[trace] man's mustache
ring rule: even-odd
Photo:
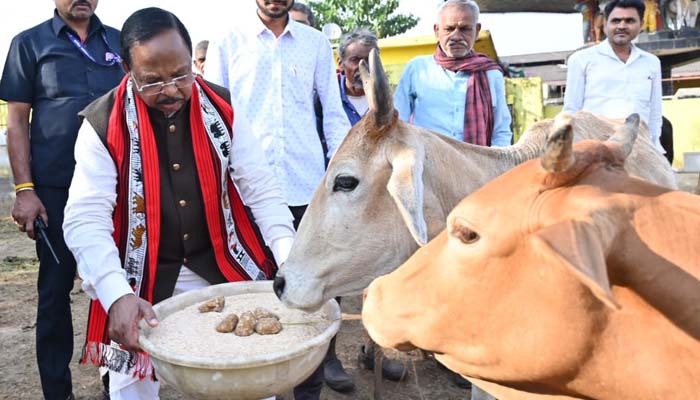
[[[448,41],[447,45],[450,46],[457,44],[467,47],[469,47],[469,45],[466,41],[462,40],[452,40]]]
[[[88,1],[84,0],[76,0],[71,3],[71,8],[73,8],[80,5],[85,5],[91,8],[92,8],[92,6]]]
[[[160,100],[155,104],[160,105],[171,105],[182,101],[185,99],[182,97],[167,97],[165,98]]]
[[[363,83],[362,78],[359,72],[359,71],[355,73],[352,79],[352,83],[354,88],[358,90],[363,89]]]

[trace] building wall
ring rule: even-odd
[[[542,79],[538,77],[530,78],[516,78],[506,79],[506,92],[507,102],[510,108],[513,119],[512,124],[512,128],[515,142],[519,139],[522,133],[530,126],[544,117]]]
[[[663,101],[662,110],[664,116],[671,121],[673,128],[674,159],[673,166],[679,169],[683,170],[683,154],[686,152],[700,152],[700,115],[697,110],[700,110],[700,98],[689,98],[685,99],[669,99]]]

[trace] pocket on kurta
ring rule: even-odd
[[[630,82],[627,89],[632,98],[636,101],[642,102],[646,104],[650,102],[651,98],[652,82],[651,78],[643,78],[645,79],[640,79],[633,82]]]

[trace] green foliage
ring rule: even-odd
[[[417,25],[419,19],[411,14],[394,14],[399,5],[399,0],[312,0],[307,3],[313,11],[317,21],[316,25],[320,28],[331,22],[338,24],[344,33],[363,27],[370,29],[380,38],[401,34]]]

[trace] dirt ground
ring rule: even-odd
[[[0,199],[0,399],[41,399],[41,391],[35,359],[34,340],[35,331],[37,262],[35,258],[33,242],[19,233],[9,217],[11,201]],[[423,359],[419,353],[399,354],[392,351],[391,356],[404,359],[408,362],[410,374],[406,381],[397,383],[388,381],[383,382],[383,400],[440,400],[469,399],[469,392],[453,385],[449,375],[437,367],[432,359]],[[324,386],[321,398],[327,400],[370,399],[372,390],[372,372],[358,368],[357,357],[358,349],[366,337],[359,321],[344,322],[340,330],[338,342],[338,354],[349,373],[355,380],[357,390],[348,394],[339,394]],[[77,399],[102,400],[101,387],[96,368],[90,365],[81,365],[77,363],[84,340],[88,298],[79,288],[79,280],[71,294],[75,335],[75,350],[72,367],[74,391]],[[689,191],[694,189],[698,179],[697,174],[678,174],[679,182],[682,189]],[[161,391],[161,398],[165,400],[182,400],[186,398],[167,385]],[[359,299],[354,298],[343,301],[344,312],[355,313],[359,311]],[[291,400],[288,395],[284,400]]]

